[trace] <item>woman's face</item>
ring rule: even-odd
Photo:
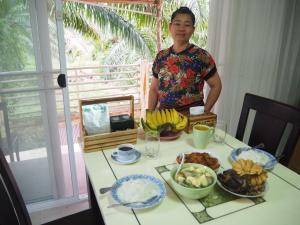
[[[179,14],[177,15],[176,15],[172,22],[169,25],[169,29],[174,42],[175,43],[185,43],[189,42],[189,40],[193,33],[195,28],[194,28],[191,16],[187,14]]]

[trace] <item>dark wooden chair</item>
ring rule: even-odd
[[[1,149],[0,150],[0,225],[30,225],[32,224],[27,210],[19,189],[13,175],[7,162]],[[97,204],[95,204],[95,196],[92,195],[91,197],[94,202],[92,208],[56,220],[45,224],[50,225],[80,225],[78,224],[87,225],[99,225],[104,224],[100,211]]]
[[[245,131],[250,109],[255,110],[256,112],[248,143],[249,146],[254,146],[261,143],[264,143],[264,149],[273,155],[275,155],[279,145],[285,142],[281,142],[288,124],[292,126],[291,131],[287,136],[287,140],[283,148],[282,154],[278,157],[280,162],[281,163],[287,166],[295,148],[298,139],[300,135],[300,109],[283,103],[252,94],[246,93],[244,100],[236,134],[236,138],[243,141]]]

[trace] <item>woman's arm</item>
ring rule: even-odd
[[[153,75],[149,91],[148,105],[148,109],[153,110],[155,110],[158,100],[158,94],[159,80],[155,77]]]
[[[221,81],[219,75],[217,71],[216,73],[207,80],[207,84],[209,85],[210,89],[208,96],[206,100],[205,107],[205,112],[210,112],[212,108],[217,100],[220,94],[222,87]]]

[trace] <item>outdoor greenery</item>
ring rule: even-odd
[[[76,20],[72,19],[65,20],[66,27],[72,28],[93,39],[97,42],[100,40],[104,43],[111,43],[109,50],[105,47],[98,50],[104,56],[103,64],[114,64],[118,62],[127,63],[133,63],[141,59],[146,58],[152,60],[157,53],[156,28],[157,24],[156,17],[156,8],[145,4],[117,4],[94,6],[88,6],[78,3],[70,2],[66,4],[65,15],[71,14],[68,12],[73,12],[73,14],[79,15]],[[196,30],[192,38],[192,42],[202,47],[206,48],[208,21],[208,0],[165,0],[163,4],[163,21],[162,28],[163,48],[169,47],[172,43],[168,29],[171,15],[173,11],[182,5],[188,6],[193,10],[196,16]],[[121,48],[124,51],[116,51]],[[88,29],[88,33],[84,31]]]
[[[144,4],[114,4],[90,5],[74,2],[65,1],[63,8],[63,12],[66,34],[72,33],[71,38],[75,35],[79,45],[88,42],[93,44],[94,49],[89,52],[90,62],[96,62],[100,64],[106,63],[113,64],[117,62],[128,63],[132,63],[144,58],[152,60],[157,51],[156,32],[156,8],[150,5]],[[0,0],[0,71],[31,70],[35,68],[28,4],[26,0]],[[163,47],[165,48],[171,45],[172,41],[168,31],[168,26],[172,12],[181,5],[189,6],[194,12],[196,16],[196,31],[191,40],[199,46],[206,47],[208,19],[208,0],[163,0],[163,20],[162,29]],[[77,48],[73,44],[72,48],[66,48],[70,66],[76,61],[76,65],[85,63],[77,60],[84,52]],[[48,0],[49,14],[50,19],[49,24],[54,23],[55,14],[54,0]],[[66,35],[67,44],[70,37]],[[117,49],[124,49],[121,52]],[[57,37],[53,35],[52,39]]]
[[[88,5],[64,0],[63,13],[67,62],[68,67],[76,66],[97,65],[104,65],[133,64],[145,59],[151,62],[157,53],[157,33],[156,8],[151,5],[143,4],[116,4]],[[0,72],[21,71],[34,71],[36,67],[30,16],[29,11],[28,0],[0,0]],[[6,94],[2,96],[8,104],[11,127],[15,124],[22,125],[27,128],[19,129],[13,128],[13,131],[18,131],[18,137],[25,137],[19,139],[24,149],[28,149],[31,142],[43,147],[43,132],[37,124],[41,123],[41,111],[39,93]],[[196,30],[192,38],[192,42],[202,47],[206,48],[208,20],[208,0],[163,0],[162,47],[167,49],[172,43],[168,29],[171,15],[173,11],[182,5],[190,7],[196,15]],[[40,82],[35,75],[19,75],[15,76],[2,74],[0,78],[0,90],[15,88],[38,87]],[[55,22],[55,7],[54,0],[47,0],[49,13],[48,20],[53,68],[58,68],[57,32]],[[110,76],[103,76],[96,79],[120,79],[121,74]],[[128,82],[121,85],[137,85],[137,80],[133,79],[121,82]],[[33,126],[36,130],[29,139],[28,134]],[[117,72],[118,68],[111,68],[109,72]],[[108,72],[108,70],[101,69],[97,72]],[[132,78],[137,74],[131,74],[127,78]],[[32,127],[25,125],[25,123],[30,123]]]
[[[157,52],[157,32],[156,9],[153,5],[143,4],[108,4],[90,5],[69,1],[65,1],[63,7],[63,14],[65,29],[66,50],[67,62],[68,67],[76,66],[97,65],[107,65],[134,64],[146,58],[151,63]],[[29,10],[29,4],[28,0],[0,0],[0,72],[35,70],[35,61],[33,41]],[[168,29],[172,12],[182,5],[190,7],[196,15],[196,29],[191,41],[200,46],[205,48],[207,39],[208,9],[208,0],[163,0],[162,31],[163,48],[169,47],[172,43]],[[14,88],[38,87],[38,80],[36,75],[13,75],[1,76],[0,87],[2,90]],[[55,22],[55,7],[54,0],[48,0],[48,18],[53,69],[59,69],[57,42],[57,32]],[[30,103],[31,107],[15,107],[16,105],[25,104],[19,96],[25,97],[21,94],[6,94],[5,97],[11,97],[8,101],[10,112],[14,114],[18,112],[21,117],[21,112],[32,113],[40,110],[33,110],[38,104]],[[98,72],[113,72],[124,71],[124,68],[115,67],[108,69],[99,69]],[[99,80],[109,80],[122,78],[121,73],[120,75],[96,77]],[[128,83],[122,85],[138,85],[138,80],[131,79]],[[128,78],[134,78],[135,74],[129,75]],[[27,104],[34,99],[26,99]],[[35,101],[39,101],[35,92]],[[20,80],[16,81],[11,82],[11,80]]]
[[[31,37],[30,20],[27,8],[27,4],[22,0],[0,0],[0,71],[15,71],[24,69],[28,63],[32,65],[33,48],[32,46]]]

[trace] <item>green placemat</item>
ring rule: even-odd
[[[207,209],[211,209],[216,206],[240,199],[241,197],[236,196],[229,193],[220,188],[217,184],[214,188],[212,191],[209,195],[204,198],[198,200],[200,204],[202,204],[203,205],[205,209],[201,211],[197,212],[193,212],[189,209],[188,205],[184,204],[186,208],[187,208],[200,224],[219,218],[239,211],[244,210],[250,207],[254,207],[254,206],[262,203],[265,202],[265,199],[261,197],[255,198],[250,198],[248,199],[254,203],[251,206],[247,205],[242,209],[240,208],[234,209],[228,213],[229,212],[223,212],[225,213],[217,217],[212,217],[207,211]],[[163,173],[170,173],[170,171],[167,166],[172,166],[170,165],[164,165],[155,168],[162,178],[164,179]],[[184,198],[179,195],[177,195],[182,201],[183,203],[183,199]],[[168,184],[172,190],[176,193],[172,186]]]

